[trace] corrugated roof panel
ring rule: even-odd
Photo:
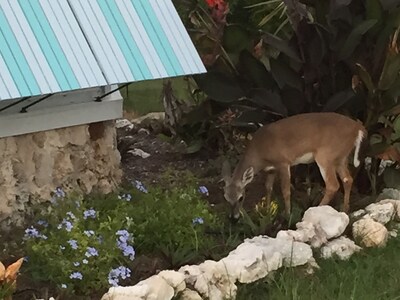
[[[177,38],[182,46],[182,51],[186,52],[186,54],[192,58],[192,62],[195,69],[194,74],[199,73],[205,73],[206,69],[188,33],[185,28],[183,23],[178,14],[171,0],[159,0],[160,4],[164,7],[163,11],[167,17],[173,21],[175,27],[173,31],[178,34]]]
[[[60,92],[84,88],[123,83],[141,80],[160,78],[205,72],[205,69],[173,5],[170,0],[30,0],[0,0],[0,99],[6,99]]]
[[[119,47],[96,1],[91,2],[78,0],[71,0],[69,2],[77,19],[94,54],[108,82],[115,83],[119,82],[134,81],[135,79],[131,72],[122,52]]]
[[[169,76],[176,76],[182,73],[180,63],[167,39],[165,34],[148,0],[143,1],[141,0],[131,0],[132,3],[152,42],[157,52],[164,64]]]
[[[173,22],[169,16],[169,14],[167,18],[167,11],[163,11],[161,8],[160,1],[154,1],[150,0],[149,2],[153,9],[167,38],[169,43],[172,47],[174,52],[182,67],[182,71],[179,73],[192,73],[193,71],[189,62],[182,49],[181,45],[179,45],[180,39],[179,33],[175,32],[175,28],[173,28]],[[165,9],[165,5],[163,8]]]
[[[25,53],[25,55],[37,80],[43,94],[47,94],[47,88],[49,88],[51,92],[56,92],[60,90],[60,87],[50,67],[32,30],[24,15],[22,10],[17,1],[1,1],[1,7],[4,11],[9,22],[15,34],[22,49]],[[42,82],[41,73],[45,80],[46,84]]]
[[[149,68],[153,78],[167,77],[168,75],[166,70],[152,43],[131,2],[122,0],[117,0],[116,2],[126,23],[131,31],[133,38],[136,42],[138,47],[144,58]]]

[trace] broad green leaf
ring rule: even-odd
[[[298,89],[296,90],[301,90],[302,88],[302,82],[298,73],[297,73],[287,65],[277,60],[273,59],[270,60],[271,71],[272,75],[280,88],[282,88],[286,85]]]
[[[272,88],[275,84],[274,80],[270,72],[268,72],[264,64],[254,57],[252,54],[245,50],[241,52],[239,60],[240,64],[240,75],[253,83],[255,87],[262,88]]]
[[[393,84],[396,80],[399,75],[400,67],[400,54],[398,53],[397,53],[396,49],[389,48],[387,54],[387,55],[381,75],[378,85],[379,89],[383,90],[387,90],[391,88]]]
[[[219,102],[223,102],[227,103],[236,101],[245,96],[245,93],[236,80],[229,77],[223,73],[211,71],[205,74],[195,75],[194,78],[199,88],[212,99]]]
[[[298,49],[291,46],[290,46],[286,40],[283,40],[271,34],[267,33],[265,33],[262,38],[265,43],[270,45],[291,58],[299,62],[303,62],[298,53]]]
[[[249,34],[242,26],[236,25],[229,25],[225,27],[223,37],[223,45],[227,52],[239,53],[241,51],[249,46],[251,41]]]
[[[396,133],[400,133],[400,115],[398,116],[397,117],[393,123],[393,128]]]
[[[377,23],[377,20],[368,20],[361,22],[359,25],[354,28],[346,40],[338,55],[338,60],[342,60],[346,59],[351,56],[355,49],[358,45],[361,40],[362,36]]]
[[[375,87],[371,77],[367,70],[362,65],[357,63],[356,66],[357,66],[358,74],[365,85],[369,93],[372,94],[375,92]]]
[[[391,86],[386,92],[385,95],[394,99],[395,99],[400,96],[400,76],[399,74]]]
[[[382,16],[382,6],[379,0],[365,0],[366,19],[370,19],[381,20]]]
[[[388,188],[393,188],[400,189],[400,169],[398,169],[391,167],[389,167],[384,170],[383,177],[385,185]]]
[[[340,108],[355,97],[355,94],[353,90],[349,89],[347,90],[341,91],[330,97],[324,107],[323,106],[323,111],[328,112],[333,112],[339,109]]]
[[[249,100],[264,108],[267,108],[280,115],[285,116],[287,115],[287,110],[285,106],[283,105],[282,100],[280,96],[277,92],[270,91],[266,89],[253,89],[252,91],[251,89],[249,96]]]

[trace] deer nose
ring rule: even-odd
[[[234,214],[230,214],[229,217],[231,223],[236,224],[239,220],[239,216],[235,216]]]

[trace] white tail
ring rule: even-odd
[[[232,206],[232,213],[234,218],[239,218],[239,210],[243,201],[245,186],[250,183],[256,173],[262,170],[268,173],[265,184],[267,204],[269,204],[276,173],[280,178],[281,188],[285,204],[286,215],[290,213],[290,167],[299,164],[307,164],[315,161],[325,182],[325,193],[319,205],[327,205],[339,188],[338,175],[344,186],[344,210],[348,212],[350,193],[353,180],[348,169],[348,158],[354,148],[354,156],[353,163],[356,168],[360,165],[359,154],[361,143],[366,135],[366,131],[362,124],[345,116],[335,113],[308,113],[289,117],[262,127],[254,135],[232,175],[230,173],[229,167],[225,165],[222,172],[225,183],[224,194],[225,198]]]
[[[364,138],[365,132],[361,130],[359,130],[355,143],[355,147],[353,163],[355,167],[358,167],[360,165],[359,154],[361,144]]]

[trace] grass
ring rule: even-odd
[[[163,78],[158,80],[151,80],[147,81],[135,82],[131,84],[126,88],[121,89],[121,93],[124,98],[124,110],[129,112],[133,112],[138,115],[144,115],[151,112],[155,112],[164,111],[161,99],[161,94],[163,83]],[[187,84],[183,77],[177,77],[171,79],[175,94],[179,99],[187,99]]]
[[[305,275],[304,270],[297,268],[284,269],[275,273],[272,278],[264,279],[257,282],[239,287],[237,299],[242,300],[280,299],[295,300],[305,299],[310,300],[330,299],[339,300],[358,299],[363,300],[400,299],[400,261],[399,256],[400,242],[400,238],[390,239],[386,248],[382,249],[370,249],[364,250],[353,256],[349,261],[323,260],[318,261],[321,269],[316,271],[314,275]]]

